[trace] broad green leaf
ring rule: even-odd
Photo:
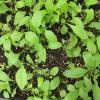
[[[39,50],[43,49],[43,47],[41,43],[39,43],[34,46],[35,51],[41,51]]]
[[[100,65],[100,54],[95,54],[94,57],[95,63],[97,68],[98,65]]]
[[[0,93],[3,89],[4,90],[10,87],[10,86],[8,82],[1,82],[0,80]]]
[[[94,10],[92,9],[87,9],[85,10],[86,14],[86,17],[84,21],[84,24],[86,24],[93,20],[94,18]]]
[[[100,98],[100,87],[95,83],[93,87],[93,94],[94,100],[99,100]]]
[[[0,45],[2,45],[5,41],[5,40],[9,39],[9,34],[7,34],[0,37]]]
[[[49,80],[47,80],[43,82],[42,90],[45,92],[48,92],[50,87],[49,84],[50,84]]]
[[[71,92],[74,92],[75,90],[75,89],[74,85],[70,84],[67,85],[67,90]]]
[[[4,98],[10,98],[10,96],[8,92],[6,91],[4,91],[3,94]]]
[[[85,64],[85,66],[89,69],[94,69],[96,67],[95,64],[94,58],[90,52],[85,52],[83,53],[83,57]]]
[[[84,39],[88,39],[88,36],[84,29],[79,27],[80,26],[69,25],[72,29],[73,31],[79,38]]]
[[[66,91],[65,90],[61,90],[60,92],[60,96],[63,97],[65,97],[66,93]]]
[[[100,52],[100,36],[99,36],[96,38],[97,42],[97,46]]]
[[[65,51],[67,56],[70,57],[76,57],[80,56],[81,49],[80,48],[80,47],[73,48],[69,49],[66,47]]]
[[[52,43],[57,42],[57,38],[55,34],[51,31],[50,30],[46,30],[45,32],[45,36],[48,42],[48,43],[52,42],[54,42]]]
[[[14,24],[17,25],[18,25],[21,19],[25,16],[25,12],[21,11],[18,11],[15,16],[14,20]]]
[[[38,77],[37,80],[38,84],[38,88],[41,88],[43,84],[43,79],[44,81],[43,77]]]
[[[0,13],[4,13],[10,10],[9,9],[4,3],[2,4],[0,4]]]
[[[13,89],[12,94],[11,92],[11,97],[14,97],[16,94],[16,89],[17,88]]]
[[[29,54],[26,56],[26,60],[31,64],[33,64],[33,61]]]
[[[28,42],[30,46],[34,45],[38,43],[39,43],[39,38],[36,34],[36,33],[30,31],[25,33],[25,38]]]
[[[51,24],[58,23],[59,23],[59,15],[57,15],[55,14],[51,20]]]
[[[26,16],[24,17],[21,19],[20,19],[18,27],[20,27],[20,26],[24,25],[28,27],[29,27],[30,23],[29,25],[30,21],[30,16]]]
[[[48,13],[52,13],[53,12],[55,8],[54,7],[53,0],[46,0],[45,5],[45,7]]]
[[[79,96],[84,100],[91,100],[89,96],[88,97],[88,93],[82,85],[81,88],[79,90]],[[84,93],[84,91],[85,91],[85,92]]]
[[[26,6],[30,6],[31,7],[34,3],[33,2],[37,1],[35,0],[25,0],[25,4]]]
[[[58,67],[54,67],[50,70],[50,74],[54,76],[56,76],[59,70],[59,68]]]
[[[11,49],[11,43],[10,39],[8,39],[4,41],[3,46],[4,50],[10,51]]]
[[[61,32],[63,35],[67,34],[68,30],[68,29],[64,24],[61,28]]]
[[[37,11],[33,14],[31,22],[33,27],[36,29],[39,27],[40,27],[42,20],[42,15],[41,11]]]
[[[16,6],[17,8],[21,8],[25,6],[25,2],[21,0],[16,2]]]
[[[69,24],[69,25],[72,29],[73,31],[79,38],[84,39],[88,39],[88,36],[84,29],[84,26],[81,20],[77,17],[73,17],[72,22],[72,23],[76,24],[74,25]]]
[[[14,41],[19,42],[21,39],[23,35],[23,33],[22,32],[14,31],[13,31],[10,36],[11,41]]]
[[[64,99],[61,100],[77,100],[78,95],[79,97],[78,91],[73,91],[75,92],[71,92],[67,93],[67,94]]]
[[[97,3],[97,0],[85,0],[85,3],[87,7],[88,7]]]
[[[51,42],[50,44],[49,42],[48,48],[53,49],[57,49],[61,47],[63,45],[59,42]]]
[[[27,75],[26,71],[24,67],[22,67],[17,71],[16,76],[16,82],[18,86],[22,91],[27,84]]]
[[[0,80],[3,81],[11,81],[11,80],[7,74],[1,70],[0,71]]]
[[[94,28],[100,31],[100,22],[91,22],[89,26],[90,28]]]
[[[36,55],[38,57],[37,61],[38,59],[38,63],[45,62],[46,60],[46,51],[44,47],[43,49],[37,52]]]
[[[76,35],[70,35],[70,41],[67,45],[67,48],[70,49],[72,48],[77,44],[78,40]]]
[[[68,4],[68,10],[71,14],[72,16],[76,16],[80,11],[81,13],[81,8],[82,8],[80,4],[78,5],[74,2],[70,1]]]
[[[18,61],[19,54],[15,54],[12,52],[8,52],[10,53],[5,52],[5,55],[7,58],[9,66],[16,65],[17,65]]]
[[[96,47],[96,46],[93,40],[92,39],[88,39],[87,42],[87,48],[90,53],[95,54],[97,50]]]
[[[66,2],[66,0],[58,0],[57,4],[56,5],[57,8],[62,8],[62,7]]]
[[[86,77],[84,77],[85,90],[85,91],[89,92],[92,88],[92,83],[90,79]]]
[[[84,27],[83,23],[79,17],[73,17],[72,22],[73,23],[81,29],[81,30],[85,28]]]
[[[50,90],[54,90],[55,89],[59,86],[60,82],[60,78],[58,76],[56,77],[50,81]]]
[[[71,78],[79,78],[84,76],[87,72],[87,70],[83,68],[73,68],[75,69],[71,69],[64,71],[63,75],[66,77]]]

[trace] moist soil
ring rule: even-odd
[[[58,74],[61,80],[62,80],[60,84],[59,88],[55,89],[57,90],[52,91],[52,95],[55,95],[56,97],[60,97],[59,93],[59,89],[60,90],[65,88],[66,89],[65,83],[72,84],[73,84],[77,81],[81,79],[73,79],[65,78],[62,73],[66,70],[68,65],[67,62],[69,61],[73,63],[78,66],[84,66],[84,64],[83,59],[79,57],[73,58],[72,59],[67,57],[63,49],[64,48],[59,48],[61,49],[53,50],[47,49],[47,58],[45,63],[41,63],[41,68],[45,68],[46,65],[46,68],[50,69],[55,66],[58,66],[59,68],[59,72]],[[12,98],[12,100],[25,100],[27,96],[31,96],[31,92],[29,91],[23,91],[23,92],[18,88],[16,83],[13,83],[12,86],[12,88],[16,88],[17,86],[17,90],[15,98]],[[27,54],[31,54],[30,55],[32,58],[34,62],[35,58],[35,54],[32,54],[28,51],[30,50],[25,50],[25,48],[21,48],[12,46],[12,51],[13,49],[14,53],[20,53],[21,51],[21,54],[19,58],[20,60],[24,60],[25,63],[26,61],[25,59]],[[55,24],[51,27],[51,29],[54,33],[55,31],[56,37],[57,35],[58,41],[60,41],[61,43],[62,39],[63,39],[67,41],[69,40],[69,36],[60,35],[62,34],[58,31],[61,27],[61,25],[57,23]],[[4,71],[13,79],[15,79],[15,75],[18,69],[16,66],[13,66],[9,68]],[[4,51],[2,46],[0,46],[0,65],[7,64],[7,60],[5,56],[4,55]],[[0,14],[0,22],[5,23],[6,23],[6,20],[5,20],[7,16],[6,14]],[[37,85],[37,76],[34,76],[32,81],[31,79],[31,83],[32,82],[34,87],[38,86]],[[28,71],[26,72],[31,72],[32,70],[32,69],[29,65],[26,70]],[[25,9],[24,8],[20,10],[24,10],[28,12],[30,10],[29,8]],[[22,28],[19,30],[25,29],[26,31],[28,30],[24,27],[20,27]],[[94,93],[90,92],[89,94],[92,98],[93,95],[92,94]],[[13,21],[12,21],[8,24],[12,24],[10,25],[13,26]],[[94,33],[98,34],[98,32],[94,30],[91,30],[95,32]],[[98,81],[100,81],[100,77],[99,76]],[[98,5],[97,7],[93,7],[98,9]],[[3,97],[1,94],[0,97]],[[11,28],[14,29],[14,27]],[[80,46],[80,41],[79,44]],[[84,0],[80,0],[82,1]],[[45,44],[46,46],[46,43]],[[83,49],[84,51],[84,48]]]

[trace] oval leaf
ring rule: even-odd
[[[16,80],[17,84],[22,91],[27,84],[27,75],[26,71],[24,67],[22,67],[17,71],[16,76]]]
[[[72,78],[79,78],[85,75],[87,71],[86,69],[80,68],[73,68],[75,69],[70,69],[65,71],[63,74],[65,77]]]

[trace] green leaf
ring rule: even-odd
[[[15,16],[14,20],[14,24],[17,25],[18,25],[21,19],[25,16],[25,12],[21,11],[18,11]]]
[[[84,21],[84,24],[86,24],[93,20],[94,18],[94,10],[92,9],[87,9],[85,10],[86,14],[86,17]]]
[[[10,87],[10,86],[8,82],[1,82],[0,80],[0,93],[3,89],[4,90]]]
[[[89,69],[94,69],[96,67],[95,64],[94,58],[90,52],[85,52],[83,53],[83,57],[85,64],[85,66]]]
[[[26,16],[24,17],[21,19],[20,19],[18,27],[20,27],[20,26],[24,25],[28,27],[29,27],[30,23],[29,25],[30,21],[30,16]]]
[[[84,77],[85,90],[85,91],[89,92],[92,88],[92,83],[90,79],[86,77]]]
[[[78,91],[73,91],[75,92],[71,92],[67,93],[67,94],[63,100],[77,100],[78,94],[79,96]]]
[[[54,67],[50,70],[50,74],[53,76],[56,76],[59,70],[59,68],[58,67]]]
[[[17,88],[13,89],[12,94],[11,92],[11,97],[14,97],[16,94],[16,89]]]
[[[75,89],[74,85],[70,84],[67,85],[67,90],[71,92],[75,91]]]
[[[8,92],[6,91],[4,91],[3,94],[4,98],[10,98],[10,96]]]
[[[3,81],[11,81],[11,80],[7,74],[1,70],[0,71],[0,80]]]
[[[78,41],[77,36],[72,34],[71,36],[70,34],[70,41],[67,45],[67,48],[70,49],[74,47],[77,43]]]
[[[37,11],[33,14],[32,18],[31,23],[32,21],[32,25],[36,30],[39,26],[40,27],[42,20],[42,15],[41,11]]]
[[[43,49],[37,52],[36,55],[38,58],[38,63],[45,62],[46,60],[46,51],[44,47]]]
[[[88,36],[83,28],[78,27],[80,26],[69,25],[72,29],[75,34],[80,38],[83,39],[88,39]]]
[[[99,36],[96,38],[97,42],[97,46],[100,52],[100,36]]]
[[[79,96],[84,100],[91,100],[89,96],[88,97],[88,92],[84,90],[86,89],[83,87],[83,84],[79,89]],[[85,91],[85,92],[84,93],[84,91]]]
[[[57,42],[57,38],[55,34],[51,31],[50,30],[46,30],[45,32],[45,36],[48,42],[48,43],[53,42]]]
[[[100,22],[91,22],[89,26],[90,28],[94,28],[100,31]]]
[[[95,62],[96,66],[96,67],[100,65],[100,54],[95,54],[94,57]]]
[[[97,50],[96,49],[96,45],[95,45],[93,40],[92,39],[88,39],[87,42],[87,48],[90,53],[95,54]]]
[[[5,52],[5,56],[7,57],[9,66],[16,65],[17,65],[18,61],[19,54],[15,54],[12,52],[8,52],[10,53]]]
[[[48,48],[53,49],[57,49],[61,47],[63,45],[59,42],[51,42],[50,44],[49,42]]]
[[[68,29],[64,24],[61,28],[61,32],[63,35],[67,34],[68,30]]]
[[[17,9],[18,8],[21,8],[25,6],[25,2],[20,0],[21,1],[17,1],[16,4]]]
[[[25,4],[26,6],[30,6],[30,7],[35,3],[32,3],[36,1],[34,0],[35,1],[31,0],[25,0]]]
[[[48,92],[50,87],[49,84],[50,84],[49,80],[45,80],[43,83],[42,89],[44,92]]]
[[[68,57],[76,57],[80,56],[81,49],[80,48],[80,47],[73,48],[69,49],[66,47],[65,51]]]
[[[97,3],[97,0],[85,0],[85,3],[87,7],[88,7]]]
[[[71,78],[79,78],[84,76],[87,72],[87,70],[83,68],[73,68],[75,69],[71,69],[64,71],[63,75],[66,77]]]
[[[66,93],[66,91],[65,90],[61,90],[60,92],[60,96],[63,97],[65,97]]]
[[[25,33],[25,38],[28,42],[30,46],[34,45],[38,43],[39,43],[39,38],[36,34],[36,33],[30,31]]]
[[[16,76],[16,82],[20,89],[23,90],[24,88],[27,84],[27,75],[26,71],[24,67],[22,67],[17,71]]]
[[[53,0],[46,0],[45,5],[45,7],[48,13],[52,13],[54,11],[54,7]]]
[[[77,17],[73,17],[72,22],[72,23],[76,24],[74,25],[69,24],[69,25],[72,29],[73,31],[79,38],[84,39],[88,39],[88,36],[84,29],[84,27],[82,21]]]
[[[35,51],[41,51],[39,50],[43,49],[43,47],[41,43],[39,43],[34,46]]]
[[[23,35],[23,33],[22,32],[14,31],[13,31],[10,36],[11,41],[19,42],[21,39]]]
[[[9,9],[4,3],[2,4],[0,4],[0,13],[4,13],[10,10]]]
[[[95,83],[93,87],[93,94],[94,100],[99,100],[100,98],[100,90],[99,86]]]
[[[11,43],[10,39],[8,39],[4,41],[3,46],[4,50],[10,51],[11,49]]]
[[[26,60],[31,64],[33,64],[33,61],[29,54],[26,56]]]
[[[60,78],[58,76],[56,77],[50,81],[50,90],[54,90],[55,89],[59,86],[60,82]]]
[[[63,5],[64,5],[66,4],[66,0],[58,0],[57,5],[56,3],[56,7],[61,9]]]
[[[43,79],[44,81],[43,77],[38,77],[37,80],[38,84],[38,88],[41,88],[43,84]]]

